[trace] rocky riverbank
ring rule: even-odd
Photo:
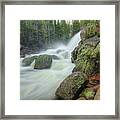
[[[80,36],[81,36],[81,40],[76,48],[73,50],[71,59],[75,66],[73,70],[71,75],[70,75],[64,80],[63,81],[57,89],[55,94],[59,98],[57,99],[68,100],[99,100],[100,98],[100,28],[99,24],[97,24],[93,27],[87,27],[82,30]]]
[[[68,44],[67,46],[62,46],[55,49],[49,49],[35,55],[36,51],[40,51],[35,47],[30,49],[27,47],[21,46],[21,57],[25,57],[21,62],[21,99],[48,99],[69,100],[99,100],[100,98],[100,28],[99,21],[94,21],[89,23],[84,23],[83,27],[80,32],[75,35]],[[31,85],[29,86],[29,85],[26,80],[28,80],[32,81]],[[29,96],[29,91],[30,86],[32,91]]]

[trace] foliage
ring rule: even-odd
[[[88,99],[93,99],[95,94],[95,92],[91,89],[85,89],[83,93],[82,93],[85,98]]]
[[[67,44],[72,36],[78,32],[83,28],[87,29],[85,34],[86,38],[88,38],[96,35],[99,36],[100,36],[99,31],[100,21],[98,20],[21,20],[20,23],[20,43],[23,49],[25,48],[27,48],[25,50],[21,50],[21,52],[24,52],[26,55],[27,49],[30,49],[32,51],[37,51],[42,49],[46,49],[52,47],[54,47],[54,44],[59,43]],[[24,53],[20,53],[22,54]]]
[[[20,41],[21,45],[23,45],[27,47],[31,47],[32,48],[37,47],[43,49],[41,48],[45,48],[55,43],[60,41],[64,43],[65,43],[69,42],[67,40],[71,37],[70,34],[70,24],[68,23],[64,20],[58,21],[60,20],[21,20],[20,25]]]

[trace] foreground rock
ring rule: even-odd
[[[100,87],[100,30],[99,21],[94,21],[96,22],[91,24],[93,25],[88,25],[84,28],[82,30],[80,34],[81,38],[81,40],[76,48],[73,50],[72,55],[71,61],[75,64],[75,66],[73,70],[71,75],[70,75],[61,83],[56,92],[56,96],[57,96],[62,99],[66,99],[71,100],[71,99],[84,100],[93,100],[100,99],[100,91],[98,91]]]
[[[87,83],[88,82],[87,79],[86,75],[82,73],[79,72],[75,72],[70,75],[61,83],[56,92],[56,96],[61,99],[68,100],[76,99],[78,98],[80,93],[84,90],[85,86]]]
[[[35,56],[29,57],[24,58],[22,62],[22,66],[30,66],[33,61],[35,60],[34,70],[35,69],[39,69],[50,68],[52,63],[52,59],[59,60],[57,59],[61,59],[57,56],[55,55],[48,55],[44,54],[44,55]]]
[[[33,57],[28,57],[23,59],[22,64],[22,66],[27,66],[31,65],[32,62],[36,59],[37,59],[37,56],[31,56]]]
[[[46,69],[51,67],[52,63],[52,56],[48,55],[40,55],[40,57],[39,55],[35,61],[34,69]]]

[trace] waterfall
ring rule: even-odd
[[[61,45],[58,47],[54,49],[49,49],[45,51],[43,51],[38,54],[33,54],[30,56],[46,54],[51,55],[55,55],[60,59],[55,60],[54,58],[52,64],[52,65],[50,69],[37,70],[33,69],[33,67],[35,62],[34,60],[30,67],[25,67],[21,66],[20,73],[20,98],[23,100],[50,100],[55,99],[55,92],[58,87],[63,80],[70,74],[71,74],[73,69],[75,65],[72,63],[71,62],[71,53],[80,41],[80,32],[77,33],[77,34],[72,37],[69,43],[65,46],[66,45]]]
[[[74,35],[70,41],[67,46],[68,46],[68,48],[70,51],[71,53],[73,51],[80,41],[80,32],[79,32],[75,35]]]

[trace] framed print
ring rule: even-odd
[[[79,0],[80,1],[9,1],[5,1],[1,3],[2,12],[1,13],[1,79],[1,118],[4,119],[58,119],[76,119],[74,118],[81,119],[119,119],[119,42],[119,3],[117,0],[113,1],[83,1]]]

